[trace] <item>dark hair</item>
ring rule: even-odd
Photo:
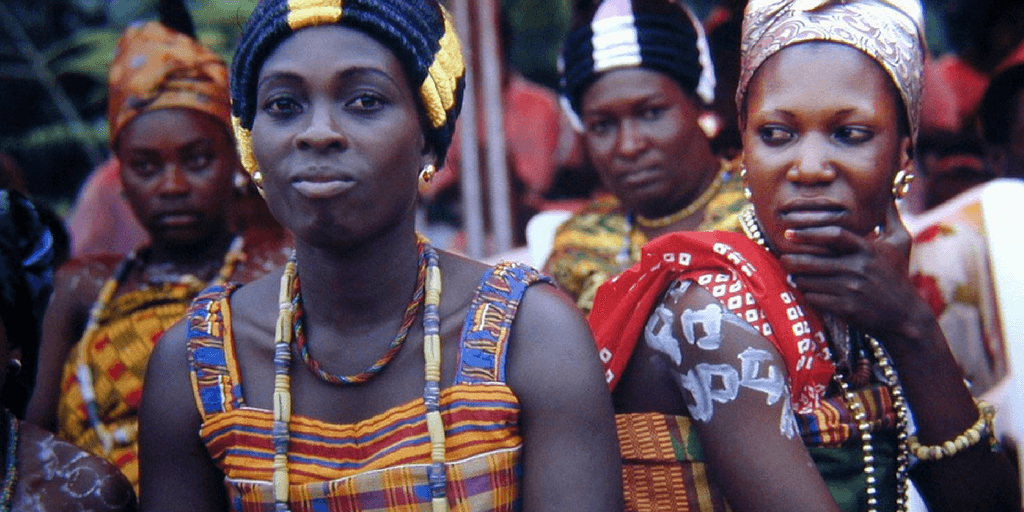
[[[983,138],[987,143],[997,146],[1005,146],[1010,144],[1011,131],[1019,116],[1024,115],[1018,103],[1021,93],[1024,89],[1024,64],[1018,64],[1001,72],[992,79],[983,97],[978,114]]]
[[[5,383],[0,401],[17,415],[22,415],[33,385],[41,332],[42,318],[52,291],[53,267],[53,236],[41,220],[33,203],[16,191],[0,189],[0,317],[7,335],[8,348],[21,348],[23,370]],[[0,361],[5,366],[8,361]]]

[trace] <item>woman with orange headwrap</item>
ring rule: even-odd
[[[227,71],[224,61],[190,37],[154,21],[129,27],[118,44],[110,75],[109,118],[112,148],[121,164],[120,177],[126,198],[152,240],[148,246],[123,258],[109,255],[72,260],[57,275],[53,302],[47,314],[37,391],[30,404],[28,418],[114,463],[136,484],[138,476],[136,448],[137,414],[148,357],[158,337],[182,316],[191,301],[208,282],[247,281],[284,262],[286,254],[249,243],[236,233],[230,219],[233,179],[240,169],[231,134]]]

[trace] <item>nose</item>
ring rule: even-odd
[[[808,135],[796,149],[797,153],[795,160],[786,175],[787,180],[793,183],[805,185],[821,185],[830,183],[836,179],[836,172],[830,158],[829,142],[822,137],[814,135]]]
[[[296,146],[301,149],[311,149],[315,151],[325,151],[331,149],[342,149],[347,147],[347,141],[335,122],[330,108],[313,105],[308,123],[295,139]]]
[[[642,153],[646,146],[646,139],[641,128],[636,121],[629,119],[625,119],[621,123],[616,144],[616,149],[619,156],[627,159],[631,159],[636,157]]]
[[[170,161],[167,165],[161,178],[159,192],[163,196],[178,196],[187,194],[189,190],[189,182],[182,167]]]

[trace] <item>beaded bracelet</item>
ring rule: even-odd
[[[993,422],[996,411],[995,407],[986,401],[975,400],[979,413],[979,418],[974,424],[952,440],[946,441],[939,445],[925,446],[919,443],[916,436],[910,436],[908,440],[909,449],[914,456],[923,461],[933,461],[952,456],[980,442],[983,438],[987,437],[991,445],[995,446],[996,440],[993,430]]]

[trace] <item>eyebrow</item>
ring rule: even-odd
[[[187,142],[178,147],[175,151],[179,152],[192,150],[208,146],[213,146],[212,141],[204,138],[198,138]],[[138,154],[147,156],[161,153],[160,148],[142,147],[132,147],[127,150],[129,154]]]
[[[402,89],[400,84],[388,73],[378,68],[370,66],[353,66],[343,70],[332,77],[333,80],[342,79],[352,79],[364,76],[373,76],[384,79],[400,90]],[[302,76],[297,72],[286,70],[273,71],[257,82],[257,92],[268,83],[277,80],[281,80],[300,84],[305,82]]]

